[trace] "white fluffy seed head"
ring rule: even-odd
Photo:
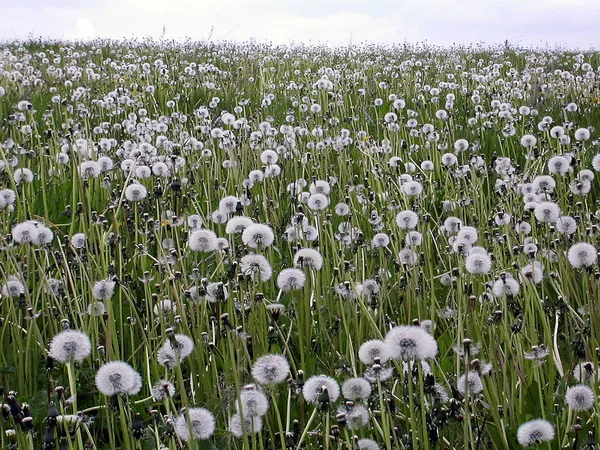
[[[243,437],[245,432],[247,436],[248,435],[258,433],[262,430],[263,424],[261,417],[253,416],[244,416],[244,425],[242,425],[242,419],[240,414],[233,414],[229,420],[228,429],[233,435],[239,438]]]
[[[536,137],[532,135],[528,134],[521,136],[520,142],[523,147],[528,148],[534,147],[536,145],[537,141]]]
[[[252,366],[252,376],[257,383],[263,385],[271,385],[285,381],[290,372],[290,366],[285,356],[274,354],[259,357]]]
[[[211,412],[204,408],[190,408],[190,409],[181,413],[174,423],[174,429],[177,436],[182,440],[186,442],[197,440],[209,439],[215,431],[215,418]],[[189,424],[187,417],[189,414]],[[192,434],[190,435],[190,429]]]
[[[390,356],[389,345],[385,342],[381,340],[373,339],[365,342],[360,346],[358,354],[360,360],[363,364],[370,365],[374,364],[374,358],[379,358],[382,365],[389,360]]]
[[[463,395],[467,395],[471,396],[480,393],[483,389],[483,384],[480,376],[476,371],[471,371],[464,374],[458,379],[457,384],[457,390]]]
[[[340,388],[336,380],[326,375],[315,375],[306,380],[303,389],[303,395],[306,401],[310,403],[316,404],[323,400],[323,395],[326,390],[329,402],[334,403],[339,398],[340,392]]]
[[[385,233],[378,233],[373,236],[372,243],[373,248],[378,248],[382,247],[384,248],[388,246],[390,242],[390,240],[389,236]]]
[[[512,277],[507,275],[505,279],[499,278],[496,280],[492,286],[492,291],[495,296],[501,298],[507,296],[515,296],[519,293],[520,289],[519,282]]]
[[[358,450],[380,450],[380,447],[377,443],[377,442],[369,438],[362,438],[364,439],[359,439],[357,442]]]
[[[351,400],[366,400],[370,396],[371,392],[371,386],[369,382],[365,379],[361,377],[357,377],[346,380],[342,385],[342,394],[346,399]]]
[[[555,202],[546,201],[537,204],[534,211],[534,214],[537,220],[544,223],[553,223],[557,221],[560,216],[561,212],[560,208]]]
[[[285,291],[289,291],[302,289],[304,285],[306,280],[306,276],[302,270],[294,268],[286,268],[279,273],[277,277],[277,285],[280,290]]]
[[[261,417],[267,413],[269,405],[268,399],[264,392],[254,385],[250,385],[243,388],[238,399],[235,404],[237,413],[240,413],[240,406],[243,413],[244,417]]]
[[[592,160],[592,166],[595,171],[600,172],[600,154],[598,154],[594,156]]]
[[[571,265],[576,269],[580,269],[584,267],[588,267],[596,264],[597,260],[597,254],[596,250],[594,246],[588,243],[581,242],[575,244],[571,246],[567,253],[568,259]]]
[[[266,281],[270,279],[272,275],[272,269],[268,260],[262,255],[251,253],[242,257],[240,263],[240,267],[241,273],[245,276],[262,281]]]
[[[386,336],[385,341],[388,345],[391,357],[395,359],[404,361],[417,360],[424,360],[433,358],[437,355],[438,347],[436,340],[422,328],[417,326],[398,326],[391,329]]]
[[[190,235],[188,245],[189,243],[189,247],[192,251],[205,252],[210,252],[215,250],[217,246],[217,237],[215,233],[211,230],[205,229],[200,229],[195,231]]]
[[[38,229],[35,223],[31,221],[27,221],[15,225],[12,229],[12,236],[14,241],[21,244],[26,243],[32,243],[36,242],[38,235]]]
[[[9,276],[5,284],[2,285],[1,293],[5,297],[10,297],[17,298],[26,292],[25,286],[19,278],[15,276]]]
[[[92,290],[92,294],[95,299],[100,300],[106,300],[111,298],[114,294],[116,283],[110,280],[100,280],[94,284]]]
[[[396,223],[400,229],[413,229],[417,226],[418,222],[418,215],[414,211],[407,210],[399,212],[396,216]]]
[[[294,265],[297,267],[308,267],[317,270],[321,270],[323,263],[323,258],[318,250],[310,248],[304,248],[297,251],[294,257]]]
[[[525,446],[536,445],[553,439],[555,435],[554,426],[548,421],[544,419],[535,419],[524,423],[520,426],[517,432],[517,439],[520,445]]]
[[[225,233],[230,234],[241,234],[248,227],[254,224],[253,220],[251,218],[244,216],[236,216],[231,218],[227,221]]]
[[[366,407],[362,405],[355,405],[354,407],[348,408],[343,409],[346,415],[346,419],[348,428],[352,430],[356,430],[367,425],[369,420],[369,413]]]
[[[182,334],[175,334],[172,338],[166,341],[159,350],[157,356],[158,361],[162,366],[175,367],[192,353],[195,347],[194,341],[189,336]]]
[[[143,200],[147,195],[147,190],[145,186],[139,183],[134,183],[130,185],[125,189],[125,196],[128,201],[133,202],[137,202]]]
[[[233,196],[227,196],[220,200],[219,205],[219,210],[228,214],[233,213],[237,212],[236,211],[237,204],[239,200],[237,197]]]
[[[274,239],[274,234],[272,230],[269,226],[262,224],[254,224],[249,226],[243,231],[242,236],[242,240],[244,244],[251,248],[265,247],[269,247],[273,243]]]
[[[492,264],[491,258],[486,254],[478,253],[468,255],[465,262],[466,269],[469,273],[474,274],[486,274],[491,270]]]
[[[110,396],[117,394],[126,394],[133,395],[138,393],[142,385],[140,375],[128,364],[122,361],[112,361],[103,365],[98,371],[95,378],[97,388],[103,395]]]
[[[568,216],[563,216],[558,218],[556,222],[556,229],[559,233],[566,234],[574,234],[577,230],[577,224],[576,220],[572,217]]]
[[[549,159],[547,164],[549,172],[553,174],[558,174],[563,175],[569,172],[571,167],[568,159],[561,155],[556,155]]]
[[[591,409],[595,404],[596,399],[593,390],[588,385],[580,384],[568,388],[565,394],[565,401],[569,408],[575,411],[583,411]]]
[[[50,355],[53,359],[62,363],[68,363],[72,361],[76,362],[80,362],[91,354],[91,342],[89,337],[86,333],[76,330],[64,330],[56,335],[51,341],[49,350]]]
[[[85,247],[86,241],[87,238],[85,233],[77,233],[72,236],[70,240],[71,244],[74,248],[80,248],[78,249]]]

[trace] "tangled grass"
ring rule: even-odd
[[[89,43],[31,42],[0,47],[0,274],[0,371],[4,397],[0,439],[3,449],[174,448],[477,449],[541,445],[547,448],[595,448],[598,429],[599,290],[600,159],[596,129],[600,122],[599,55],[467,47],[449,50],[421,47],[279,47],[250,44],[211,44],[97,41]]]

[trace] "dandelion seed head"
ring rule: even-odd
[[[318,250],[310,248],[304,248],[298,250],[294,256],[294,265],[297,267],[308,267],[318,271],[322,269],[323,263],[323,258]]]
[[[399,252],[398,257],[399,262],[404,265],[411,266],[416,265],[419,261],[419,257],[417,253],[410,249],[404,249]]]
[[[236,212],[236,208],[239,200],[237,197],[233,196],[227,196],[223,198],[222,198],[219,203],[219,210],[227,214],[235,213]]]
[[[315,375],[306,380],[302,390],[304,398],[307,402],[317,404],[321,399],[321,395],[324,391],[323,388],[326,388],[330,403],[333,403],[340,397],[340,388],[336,380],[326,375]]]
[[[227,222],[229,217],[228,213],[224,211],[220,210],[215,210],[211,215],[211,220],[216,224],[223,224]]]
[[[85,247],[86,241],[87,238],[85,233],[76,233],[71,237],[70,241],[72,246],[75,248],[81,249],[81,248]]]
[[[0,209],[6,208],[6,207],[14,204],[16,200],[16,196],[15,192],[11,189],[4,189],[0,190]]]
[[[517,432],[517,439],[520,445],[527,446],[539,444],[543,442],[550,441],[554,438],[555,434],[554,426],[548,421],[544,419],[534,419],[520,425]]]
[[[536,193],[552,193],[556,186],[556,181],[551,176],[547,175],[540,175],[535,177],[532,183],[533,188]]]
[[[569,408],[575,411],[585,411],[594,407],[596,399],[593,390],[588,385],[580,384],[568,388],[565,394],[565,402]]]
[[[569,261],[572,266],[577,269],[580,269],[584,267],[589,267],[595,265],[597,261],[597,254],[596,250],[594,246],[589,243],[581,242],[573,245],[569,248],[567,255]]]
[[[372,246],[375,248],[379,248],[383,247],[384,248],[388,246],[390,242],[390,240],[389,236],[385,233],[378,233],[373,236],[372,242]]]
[[[472,274],[486,274],[491,270],[492,264],[491,258],[487,254],[477,253],[470,253],[467,257],[465,261],[466,270]]]
[[[285,381],[290,372],[290,367],[288,361],[283,355],[271,354],[260,357],[256,360],[252,367],[252,376],[257,383],[261,385],[269,385],[279,383]]]
[[[395,359],[404,361],[415,360],[422,360],[435,358],[439,349],[436,341],[431,335],[421,328],[416,326],[397,326],[389,330],[384,340],[388,345],[390,356]]]
[[[31,221],[27,221],[15,225],[12,229],[12,236],[15,242],[22,244],[25,243],[34,243],[37,239],[38,233],[38,229],[35,223]]]
[[[28,183],[32,183],[34,178],[34,174],[33,173],[30,169],[26,168],[17,168],[13,173],[13,179],[16,185],[23,183],[21,182]]]
[[[375,358],[379,358],[381,364],[385,364],[389,360],[390,356],[389,344],[381,340],[373,339],[365,342],[360,346],[358,354],[360,360],[363,364],[370,365],[374,363]]]
[[[67,329],[60,332],[51,340],[49,351],[51,357],[55,360],[65,364],[73,361],[76,362],[81,362],[91,354],[91,342],[89,337],[86,333],[76,330]]]
[[[110,280],[100,280],[95,283],[92,289],[92,294],[95,299],[100,300],[106,300],[111,299],[114,294],[116,283]]]
[[[274,239],[274,234],[272,230],[269,226],[262,224],[254,224],[249,226],[243,231],[242,236],[242,240],[244,244],[251,248],[265,247],[269,247],[273,243]]]
[[[501,298],[507,296],[515,296],[519,293],[520,289],[519,282],[509,275],[507,275],[505,279],[499,278],[493,283],[492,287],[492,291],[495,296]]]
[[[366,407],[362,405],[353,405],[355,406],[343,408],[339,411],[345,413],[347,426],[351,430],[356,430],[367,425],[369,421],[369,413]]]
[[[540,283],[543,279],[543,266],[538,261],[533,261],[533,262],[524,266],[521,270],[522,279],[529,280],[535,284]]]
[[[316,194],[311,194],[307,201],[307,205],[311,210],[315,211],[326,210],[329,205],[329,199],[326,195],[319,193],[314,193]]]
[[[159,401],[166,398],[173,397],[175,394],[176,389],[173,383],[165,380],[162,380],[152,386],[151,390],[151,394],[155,401]]]
[[[534,211],[535,216],[538,221],[545,223],[553,223],[557,221],[561,213],[560,208],[557,204],[553,202],[546,201],[537,204]]]
[[[447,232],[448,233],[458,233],[462,227],[463,223],[462,222],[459,218],[451,216],[446,219],[445,220],[443,226],[443,230]]]
[[[227,221],[226,230],[225,230],[227,234],[240,234],[248,227],[254,224],[253,220],[251,218],[244,216],[237,216],[231,218]]]
[[[215,233],[211,230],[205,229],[199,229],[192,232],[190,236],[188,241],[189,247],[192,251],[205,252],[211,252],[215,250],[217,242],[217,237]]]
[[[350,207],[345,203],[339,203],[335,206],[334,210],[336,215],[339,216],[345,216],[349,214],[350,212]]]
[[[358,450],[380,450],[380,446],[373,439],[367,438],[362,438],[364,439],[359,439],[357,442]]]
[[[370,396],[371,392],[371,386],[368,381],[361,377],[356,377],[346,380],[342,385],[342,393],[343,397],[349,400],[366,400]]]
[[[241,403],[241,409],[244,417],[261,417],[267,413],[269,405],[268,399],[264,392],[254,385],[250,385],[243,388],[238,399],[240,400],[235,402],[236,410],[239,414]]]
[[[215,418],[211,412],[204,408],[191,408],[186,411],[181,413],[174,423],[174,429],[177,436],[182,440],[186,442],[197,440],[202,440],[210,438],[213,434],[215,430]],[[187,415],[189,415],[189,419],[190,423],[188,423]],[[192,434],[190,435],[190,429]]]
[[[270,279],[272,275],[272,269],[270,263],[263,255],[253,254],[251,253],[241,258],[240,265],[241,273],[254,279],[256,278],[262,281],[266,281]]]
[[[306,280],[306,276],[302,270],[294,268],[286,268],[281,271],[278,275],[277,280],[277,285],[280,290],[285,291],[290,291],[295,290],[302,289]]]
[[[574,136],[577,141],[586,141],[590,139],[590,133],[589,129],[585,128],[580,128],[575,131]]]
[[[137,202],[142,200],[147,197],[147,190],[145,186],[139,183],[133,183],[128,186],[125,190],[125,196],[128,201],[133,202]]]
[[[600,154],[598,154],[594,156],[592,160],[592,166],[595,171],[600,172]]]
[[[457,382],[457,389],[462,395],[467,395],[467,388],[469,395],[474,395],[480,393],[483,389],[483,383],[480,376],[478,372],[471,371],[466,374],[461,375]]]
[[[417,226],[418,222],[418,215],[414,211],[407,210],[399,212],[396,216],[396,223],[400,229],[413,229]]]
[[[416,181],[409,181],[409,182],[402,184],[401,188],[404,194],[411,196],[416,197],[420,196],[423,190],[423,188],[422,184]]]
[[[561,155],[557,155],[549,159],[547,164],[549,172],[553,174],[558,174],[563,175],[569,172],[571,167],[569,161],[565,157]]]
[[[10,276],[6,282],[6,283],[2,285],[2,289],[1,290],[2,296],[7,297],[17,298],[24,294],[26,291],[25,285],[15,276]]]
[[[537,141],[536,137],[530,134],[526,134],[521,137],[520,142],[523,147],[528,148],[534,147],[536,145]]]
[[[262,418],[257,416],[244,416],[244,427],[242,424],[242,419],[240,414],[233,414],[229,420],[228,426],[228,430],[235,436],[239,438],[244,437],[244,429],[247,435],[258,433],[262,430],[263,424]]]
[[[465,139],[457,139],[454,144],[454,148],[456,152],[462,152],[466,151],[469,147],[469,142]]]
[[[122,361],[113,361],[105,364],[97,371],[95,379],[98,390],[103,394],[107,396],[111,396],[117,394],[125,394],[134,395],[138,393],[141,388],[141,377],[130,365]]]
[[[101,166],[95,161],[85,161],[80,164],[79,168],[79,172],[82,179],[97,178],[101,173]]]

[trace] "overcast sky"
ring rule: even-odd
[[[489,43],[494,44],[508,41],[521,46],[559,46],[575,49],[600,48],[600,0],[13,0],[0,0],[0,40],[46,37],[65,39],[88,39],[96,37],[125,38],[151,36],[155,38],[175,39],[216,40],[223,39],[240,41],[252,39],[280,44],[294,42],[341,44],[368,42],[383,43],[426,42],[437,45]]]

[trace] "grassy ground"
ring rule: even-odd
[[[0,188],[15,192],[15,202],[0,199],[1,268],[0,372],[5,404],[0,436],[3,448],[209,448],[400,448],[515,449],[518,427],[530,419],[547,419],[555,435],[543,448],[592,448],[596,440],[600,310],[597,259],[600,214],[598,180],[592,179],[587,194],[577,190],[600,166],[596,127],[600,126],[599,55],[501,49],[460,48],[449,50],[420,47],[292,48],[247,44],[177,44],[98,42],[83,44],[47,43],[7,44],[0,51]],[[413,353],[381,364],[394,372],[389,379],[371,380],[372,394],[349,405],[330,388],[312,405],[301,392],[311,376],[325,374],[339,383],[374,372],[358,355],[362,344],[404,324],[429,330],[438,347],[433,357]],[[263,386],[269,407],[256,434],[245,425],[239,438],[229,425],[245,385],[258,382],[250,373],[259,356],[282,354],[291,366],[285,382]],[[141,375],[143,386],[104,396],[95,375],[109,361],[125,361]],[[49,342],[67,328],[89,335],[92,351],[78,362],[70,352],[65,363]],[[227,222],[241,216],[271,227],[275,242],[254,249],[240,233],[227,233]],[[222,239],[222,249],[194,252],[192,214]],[[192,407],[204,407],[214,415],[216,428],[208,439],[181,440],[202,426],[191,422]],[[593,406],[582,411],[564,399],[568,387],[587,382],[593,391]],[[243,258],[252,252],[265,256],[274,275],[264,282],[244,270]],[[537,205],[546,200],[576,222],[573,234],[561,232],[561,220],[544,221]],[[40,244],[20,242],[15,226],[31,219],[32,234],[46,226],[54,235]],[[535,191],[527,206],[523,199],[527,184],[540,175],[552,175],[556,188]],[[279,273],[296,265],[305,277],[294,289],[280,289]],[[492,269],[472,274],[466,259],[483,247]],[[315,249],[324,260],[319,271],[294,258],[300,249]],[[596,247],[584,265],[566,255],[580,241]],[[173,348],[176,333],[190,337],[195,345],[187,358]],[[417,213],[418,223],[409,230],[400,227],[395,216],[408,209]],[[133,202],[125,189],[138,182],[147,189],[147,197]],[[448,217],[476,230],[474,241],[452,229]],[[420,337],[389,344],[386,349],[421,348]],[[156,354],[167,342],[176,362],[161,365]],[[152,387],[171,382],[175,390],[162,399]],[[518,294],[499,295],[512,277],[519,286]],[[559,154],[570,169],[560,175],[551,159]],[[386,233],[390,243],[380,248],[372,243],[377,233]],[[231,210],[223,212],[222,198],[235,196]],[[21,180],[21,168],[31,169],[34,181]],[[525,135],[535,136],[534,147],[521,145]],[[76,233],[85,233],[84,247],[76,246]],[[99,294],[97,281],[115,284]],[[51,404],[57,407],[58,425],[48,412]],[[466,151],[454,147],[459,138],[468,142]],[[419,195],[406,194],[411,179]],[[571,142],[556,137],[559,125]],[[314,209],[321,189],[323,209]],[[535,277],[524,274],[537,263]],[[191,426],[177,427],[179,416]]]

